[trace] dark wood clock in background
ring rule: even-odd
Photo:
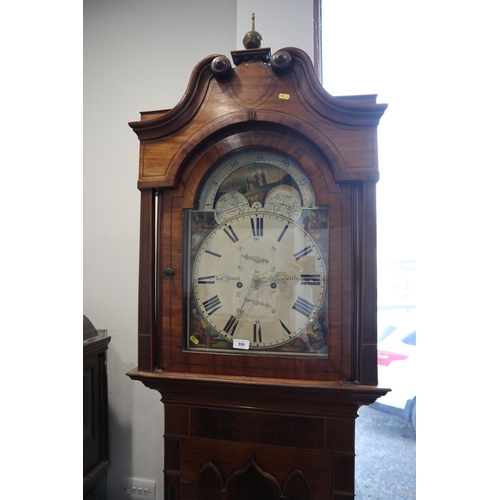
[[[194,68],[184,97],[173,109],[141,113],[141,121],[129,123],[140,139],[139,188],[141,195],[138,367],[127,374],[161,393],[165,414],[164,499],[280,499],[354,499],[355,420],[359,406],[371,403],[388,391],[377,386],[377,334],[375,185],[378,179],[377,154],[377,125],[387,105],[376,103],[376,95],[333,97],[321,87],[309,57],[296,47],[272,52],[258,46],[232,52],[232,62],[223,55],[206,57]]]

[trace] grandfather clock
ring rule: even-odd
[[[387,105],[376,103],[376,96],[333,97],[321,88],[308,55],[296,48],[285,48],[273,53],[262,45],[260,35],[254,29],[244,37],[245,49],[231,52],[232,60],[223,55],[209,56],[195,65],[184,97],[173,109],[142,113],[140,121],[129,123],[140,140],[139,187],[141,194],[139,296],[138,367],[127,374],[161,393],[165,419],[164,499],[168,500],[325,499],[354,499],[355,421],[359,407],[373,402],[388,391],[377,386],[375,185],[378,179],[377,156],[377,125]]]

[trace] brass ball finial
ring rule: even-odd
[[[262,37],[255,29],[255,15],[253,12],[252,17],[252,27],[251,31],[247,32],[243,39],[243,44],[246,49],[253,49],[262,47],[263,41]]]

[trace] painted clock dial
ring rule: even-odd
[[[250,207],[259,208],[264,207],[267,211],[284,215],[294,220],[298,220],[302,208],[311,208],[315,206],[315,199],[314,192],[310,183],[297,161],[281,152],[273,149],[261,147],[248,147],[230,153],[222,158],[207,179],[201,194],[199,204],[200,210],[206,209],[210,210],[215,208],[217,221],[221,221],[228,217],[228,213],[233,215],[247,211]],[[248,206],[245,207],[245,199]]]
[[[327,260],[328,238],[327,209],[315,206],[311,184],[298,164],[283,154],[263,148],[247,148],[241,152],[233,152],[215,167],[200,196],[200,210],[189,210],[187,216],[189,257],[187,281],[188,285],[186,322],[187,326],[186,345],[188,350],[231,351],[237,354],[257,354],[327,356],[327,295],[328,271]]]

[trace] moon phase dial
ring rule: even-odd
[[[264,211],[284,216],[294,221],[298,221],[304,208],[313,208],[315,204],[314,192],[310,183],[299,164],[293,159],[277,151],[263,147],[252,147],[235,151],[225,156],[221,159],[212,173],[207,178],[199,198],[199,209],[205,211],[214,210],[217,222],[221,223],[234,216],[251,211]]]

